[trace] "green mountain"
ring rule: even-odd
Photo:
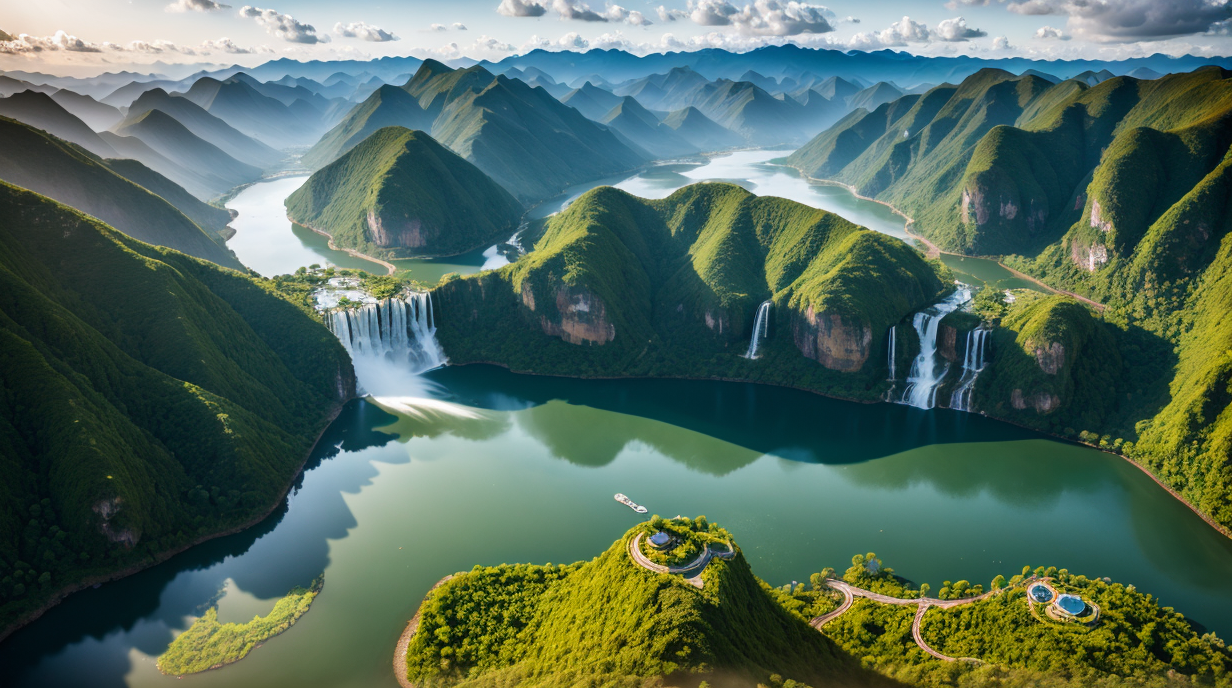
[[[111,131],[118,136],[135,137],[167,159],[185,169],[197,172],[197,176],[218,194],[243,184],[260,179],[262,169],[241,162],[230,156],[216,146],[196,136],[173,117],[156,109],[129,116]]]
[[[696,153],[699,149],[677,133],[674,128],[662,122],[652,113],[631,96],[626,96],[603,117],[599,121],[615,130],[641,148],[657,158],[661,158]]]
[[[186,190],[138,161],[130,159],[110,159],[103,161],[108,169],[153,193],[169,203],[212,236],[228,239],[234,231],[228,226],[232,218],[231,211],[200,201]]]
[[[372,134],[337,160],[317,171],[286,202],[289,217],[294,221],[331,234],[337,245],[372,255],[391,257],[414,255],[455,255],[507,238],[517,229],[523,209],[518,202],[483,172],[424,133],[397,127],[387,127]]]
[[[564,104],[576,109],[589,119],[600,121],[614,108],[619,107],[623,98],[587,82],[582,87],[572,90],[559,100]]]
[[[11,118],[43,130],[57,137],[76,144],[101,157],[115,157],[116,151],[100,138],[98,134],[78,118],[71,114],[50,96],[44,93],[32,91],[25,91],[0,100],[0,116]]]
[[[678,135],[699,151],[716,151],[743,145],[743,140],[739,136],[709,119],[696,108],[689,106],[669,113],[663,121],[664,125],[675,130]]]
[[[402,126],[409,129],[427,131],[432,128],[432,119],[419,104],[418,100],[401,88],[389,85],[382,85],[361,103],[355,106],[341,122],[324,135],[321,139],[302,159],[304,164],[313,168],[323,167],[351,149],[379,129],[390,126]]]
[[[308,165],[321,166],[344,152],[369,132],[384,126],[396,125],[423,130],[486,173],[522,202],[535,202],[554,195],[570,185],[632,169],[645,162],[641,156],[619,141],[617,137],[540,89],[532,89],[520,81],[492,75],[479,66],[456,70],[428,59],[402,89],[414,99],[416,105],[381,88],[340,122],[303,158]]]
[[[8,401],[0,406],[0,459],[6,479],[0,482],[0,620],[5,629],[64,592],[134,567],[147,566],[192,543],[261,518],[285,494],[319,432],[356,389],[349,357],[334,337],[307,312],[278,296],[269,285],[175,251],[147,245],[43,196],[0,183],[0,283],[0,374]]]
[[[317,140],[325,128],[319,112],[312,108],[290,107],[276,99],[263,94],[252,87],[247,79],[234,76],[223,81],[208,77],[199,78],[183,96],[243,133],[277,149],[310,145]]]
[[[441,343],[453,362],[496,361],[518,370],[570,375],[664,375],[752,379],[828,391],[873,400],[886,388],[885,345],[887,328],[940,295],[945,287],[933,266],[901,241],[861,228],[837,216],[784,199],[758,197],[732,184],[711,183],[689,186],[662,200],[644,200],[606,186],[588,192],[551,220],[533,252],[501,270],[447,281],[437,287]],[[768,337],[759,360],[744,360],[759,303],[773,301]]]
[[[98,131],[108,129],[125,117],[119,110],[109,105],[101,103],[86,95],[82,95],[66,89],[62,89],[51,94],[51,98],[69,112],[81,120],[94,130]]]
[[[1107,304],[1100,323],[1074,302],[1016,303],[1005,316],[1005,333],[997,335],[994,374],[981,376],[975,396],[979,410],[1116,450],[1139,462],[1218,523],[1232,527],[1232,418],[1228,393],[1232,367],[1226,352],[1232,333],[1223,316],[1232,306],[1225,279],[1232,267],[1228,220],[1229,172],[1232,167],[1232,84],[1229,73],[1213,67],[1149,80],[1120,77],[1060,82],[984,69],[956,86],[940,86],[914,99],[902,98],[865,115],[854,114],[788,158],[808,174],[845,181],[914,215],[916,228],[945,249],[978,254],[1020,254],[1007,262],[1055,286]],[[1054,365],[1053,346],[1065,352],[1064,365]],[[1053,330],[1070,333],[1049,338],[1035,335]]]
[[[680,685],[748,686],[769,683],[796,686],[890,685],[836,649],[833,642],[779,605],[776,593],[754,575],[737,546],[733,560],[713,559],[700,576],[704,584],[699,590],[679,576],[651,572],[635,564],[628,553],[631,538],[649,533],[649,523],[631,529],[594,560],[561,566],[509,565],[478,567],[455,575],[430,593],[420,607],[418,627],[406,651],[406,677],[413,685],[484,687],[503,685],[542,686],[582,685],[629,686]]]
[[[11,184],[35,191],[105,221],[131,237],[150,243],[169,247],[229,267],[242,269],[241,265],[225,246],[215,220],[199,226],[176,207],[154,193],[158,190],[166,190],[169,180],[158,181],[148,169],[142,173],[126,162],[120,162],[114,167],[84,150],[22,123],[0,117],[0,178]],[[201,218],[207,214],[176,198]],[[131,171],[137,184],[121,175]],[[147,183],[157,189],[143,188],[140,183]]]
[[[166,91],[156,88],[142,94],[128,107],[127,116],[132,118],[156,109],[172,117],[197,137],[216,146],[230,156],[243,163],[264,169],[276,164],[284,157],[281,153],[242,133],[208,112],[187,98],[169,95]]]

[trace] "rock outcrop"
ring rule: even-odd
[[[1021,389],[1015,388],[1011,394],[1011,404],[1015,410],[1024,410],[1031,406],[1038,413],[1047,413],[1060,406],[1060,400],[1057,395],[1046,392],[1038,392],[1028,395],[1024,395]]]
[[[533,312],[539,313],[539,322],[544,334],[558,337],[567,342],[575,344],[603,345],[615,338],[615,326],[607,318],[607,307],[602,299],[584,287],[572,287],[562,284],[555,289],[554,302],[558,317],[551,317],[536,307],[536,296],[530,282],[524,282],[521,287],[521,297],[523,305]]]
[[[792,320],[793,339],[798,349],[807,357],[817,361],[827,368],[850,373],[859,370],[869,357],[872,338],[871,328],[866,323],[846,321],[840,314],[824,311],[818,314],[811,304],[804,312],[795,314]]]
[[[429,234],[434,237],[440,232],[432,231],[426,231],[420,219],[401,220],[398,227],[389,227],[375,211],[370,209],[367,214],[367,223],[371,239],[374,244],[383,248],[419,248],[429,244]]]

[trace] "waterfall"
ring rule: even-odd
[[[328,327],[338,338],[357,364],[363,359],[383,361],[406,365],[412,373],[420,373],[445,364],[447,360],[435,337],[436,325],[430,295],[426,292],[416,292],[405,299],[393,298],[351,309],[334,311],[328,315]]]
[[[966,340],[966,349],[963,362],[962,375],[952,394],[949,407],[956,410],[970,411],[975,382],[979,374],[984,368],[986,364],[986,343],[989,330],[981,328],[977,328],[968,332]]]
[[[767,300],[758,307],[755,318],[751,340],[747,352],[743,357],[751,360],[756,358],[760,342],[768,335],[768,317],[771,306],[771,301]]]
[[[897,325],[892,325],[889,330],[888,355],[888,363],[889,375],[888,379],[892,382],[896,380],[896,329]]]
[[[937,388],[948,372],[949,366],[937,353],[937,334],[940,322],[945,316],[970,299],[970,291],[964,286],[960,286],[955,292],[942,301],[914,314],[913,325],[919,337],[920,351],[914,360],[907,379],[907,384],[902,396],[898,401],[918,408],[927,409],[935,407]]]

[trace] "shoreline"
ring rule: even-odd
[[[396,271],[396,266],[386,261],[361,253],[354,249],[337,247],[331,234],[324,231],[309,224],[294,219],[288,214],[287,219],[294,224],[304,227],[328,239],[327,245],[329,249],[336,251],[343,252],[354,257],[372,262],[382,266],[387,270],[386,275],[393,275]]]
[[[45,604],[21,617],[8,626],[0,630],[0,644],[17,631],[32,623],[71,595],[85,589],[122,579],[158,565],[187,550],[211,540],[236,534],[252,527],[267,519],[274,511],[286,501],[291,489],[302,473],[305,465],[316,450],[324,434],[340,414],[344,406],[357,397],[353,396],[335,405],[327,415],[316,437],[281,491],[280,495],[263,513],[243,523],[221,531],[205,535],[190,542],[155,555],[148,561],[133,565],[121,570],[88,578],[57,591]]]
[[[434,591],[459,574],[449,574],[441,579],[430,588],[425,594],[413,617],[408,621],[407,625],[396,643],[392,664],[394,675],[401,688],[419,688],[410,682],[406,674],[406,656],[410,642],[417,631],[420,620],[423,604]]]
[[[498,362],[477,360],[463,363],[448,363],[449,366],[488,365],[501,368],[515,374],[580,380],[662,380],[711,381],[750,384],[776,388],[796,390],[834,400],[868,405],[890,403],[882,399],[864,400],[839,396],[800,386],[757,381],[743,378],[680,376],[602,376],[570,375],[517,370],[506,364]],[[1101,447],[1051,433],[981,411],[956,411],[947,407],[936,407],[932,410],[943,408],[949,411],[977,415],[1034,433],[1049,440],[1083,447],[1120,458],[1144,473],[1154,482],[1220,534],[1232,540],[1232,530],[1216,521],[1200,510],[1176,490],[1165,483],[1146,466],[1125,455],[1108,450]]]
[[[1054,287],[1037,278],[1005,265],[998,256],[987,256],[969,255],[942,250],[935,244],[925,237],[912,231],[914,219],[888,202],[860,194],[853,185],[835,180],[814,178],[808,175],[801,169],[788,165],[782,165],[797,171],[808,181],[824,185],[844,188],[856,198],[862,200],[880,204],[905,220],[904,231],[909,237],[926,245],[925,257],[939,259],[942,254],[965,258],[973,258],[993,261],[1016,277],[1029,281],[1052,293],[1069,296],[1095,308],[1102,313],[1108,306],[1082,295]]]

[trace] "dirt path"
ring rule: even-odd
[[[394,675],[402,688],[418,688],[407,677],[406,655],[409,648],[409,644],[417,630],[419,625],[423,601],[410,620],[396,645],[392,662]],[[433,585],[425,595],[424,600],[435,590],[453,578],[455,574],[446,576]]]

